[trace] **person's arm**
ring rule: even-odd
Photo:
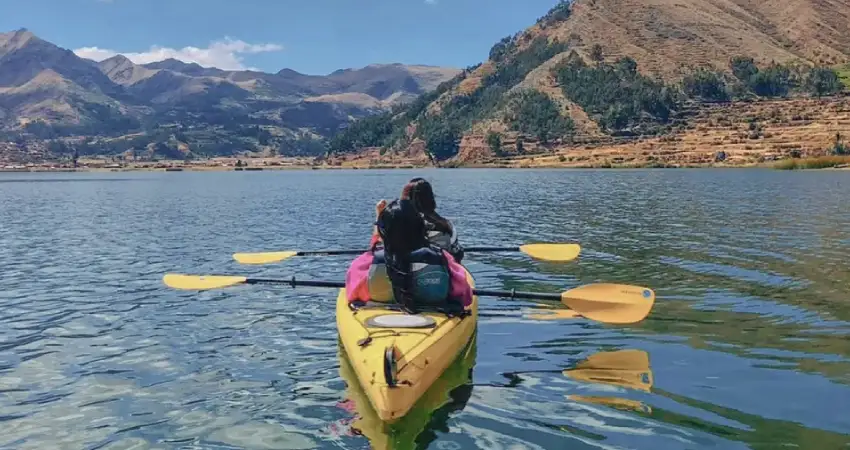
[[[377,226],[374,226],[369,248],[371,249],[375,249],[377,244],[381,241],[380,237],[378,233]],[[375,221],[377,222],[380,216],[380,215],[387,205],[387,200],[383,199],[376,204],[375,213]]]
[[[373,234],[370,241],[369,248],[371,249],[375,249],[377,245],[377,244],[381,242],[381,240],[377,233],[373,233]]]
[[[446,219],[450,226],[452,231],[450,239],[449,252],[454,258],[457,263],[461,262],[465,254],[463,247],[460,243],[458,237],[457,229],[454,223]]]

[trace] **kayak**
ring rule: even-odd
[[[472,393],[472,370],[476,356],[476,339],[474,334],[470,342],[457,358],[420,398],[405,416],[393,423],[389,424],[380,419],[366,395],[341,345],[339,354],[340,364],[339,372],[346,385],[347,409],[353,413],[352,419],[341,421],[348,423],[340,428],[366,437],[374,450],[412,450],[416,448],[426,448],[436,436],[432,433],[423,434],[429,438],[423,441],[420,437],[426,429],[445,429],[450,412],[464,409]]]
[[[395,305],[371,302],[362,307],[352,308],[348,303],[345,289],[340,289],[337,301],[336,317],[339,338],[358,381],[378,416],[383,422],[392,423],[404,417],[429,388],[445,371],[472,339],[477,324],[478,298],[473,296],[470,314],[463,317],[449,317],[443,313],[423,311],[417,314],[405,314]],[[465,276],[474,289],[474,280],[467,270]]]

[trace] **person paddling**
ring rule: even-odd
[[[380,249],[376,245],[356,258],[351,264],[346,274],[345,286],[349,303],[368,302],[398,303],[407,313],[414,313],[421,308],[443,311],[453,315],[466,313],[472,302],[472,289],[466,278],[465,270],[448,252],[433,245],[427,239],[425,221],[410,200],[394,200],[381,210],[375,225],[384,248]]]
[[[437,205],[431,184],[423,178],[416,177],[410,180],[402,190],[401,199],[410,200],[423,217],[425,221],[429,241],[450,253],[454,258],[456,262],[460,263],[464,256],[464,251],[458,240],[456,227],[448,220],[436,212]]]

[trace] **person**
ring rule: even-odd
[[[381,240],[353,261],[346,274],[345,286],[348,303],[369,302],[398,303],[407,313],[414,313],[421,307],[434,309],[452,314],[464,314],[472,303],[472,289],[466,277],[466,271],[448,252],[430,243],[427,238],[425,221],[410,200],[396,199],[383,207],[375,224]]]
[[[448,251],[454,258],[456,262],[460,263],[464,256],[464,251],[458,240],[456,227],[451,222],[436,212],[437,205],[431,184],[427,180],[418,177],[410,180],[402,189],[401,199],[410,200],[423,217],[425,221],[429,240],[441,248]]]

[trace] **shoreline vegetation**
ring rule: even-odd
[[[329,153],[319,156],[289,156],[248,153],[234,156],[190,157],[179,159],[150,155],[137,158],[133,155],[78,155],[76,170],[71,155],[44,161],[16,162],[0,161],[0,172],[98,171],[223,171],[426,168],[431,167],[454,168],[736,168],[754,167],[782,169],[846,168],[850,162],[850,96],[839,95],[825,98],[795,98],[701,105],[694,107],[687,123],[662,135],[648,135],[628,137],[598,137],[564,144],[554,143],[543,145],[536,141],[501,140],[500,145],[513,150],[496,156],[489,152],[490,143],[484,135],[469,135],[461,142],[464,152],[456,158],[440,161],[429,158],[425,142],[415,142],[402,150],[390,151],[380,147],[367,147],[355,152],[339,154]]]
[[[516,164],[509,161],[497,161],[456,166],[446,166],[438,167],[430,164],[402,163],[386,163],[362,161],[341,164],[313,161],[303,158],[289,158],[285,157],[240,159],[223,157],[200,161],[165,160],[154,162],[115,162],[105,159],[88,159],[79,161],[77,167],[61,163],[50,163],[0,166],[0,173],[37,173],[52,172],[56,173],[79,172],[91,173],[98,172],[196,172],[253,171],[319,170],[435,169],[465,168],[470,169],[631,169],[682,169],[693,168],[734,169],[759,168],[785,170],[810,170],[817,169],[850,170],[850,155],[818,156],[748,164],[725,164],[720,162],[696,164],[619,164],[605,163],[585,164],[577,163],[571,164],[558,161],[547,161],[544,154],[535,164]],[[245,161],[245,165],[237,166],[237,162]]]

